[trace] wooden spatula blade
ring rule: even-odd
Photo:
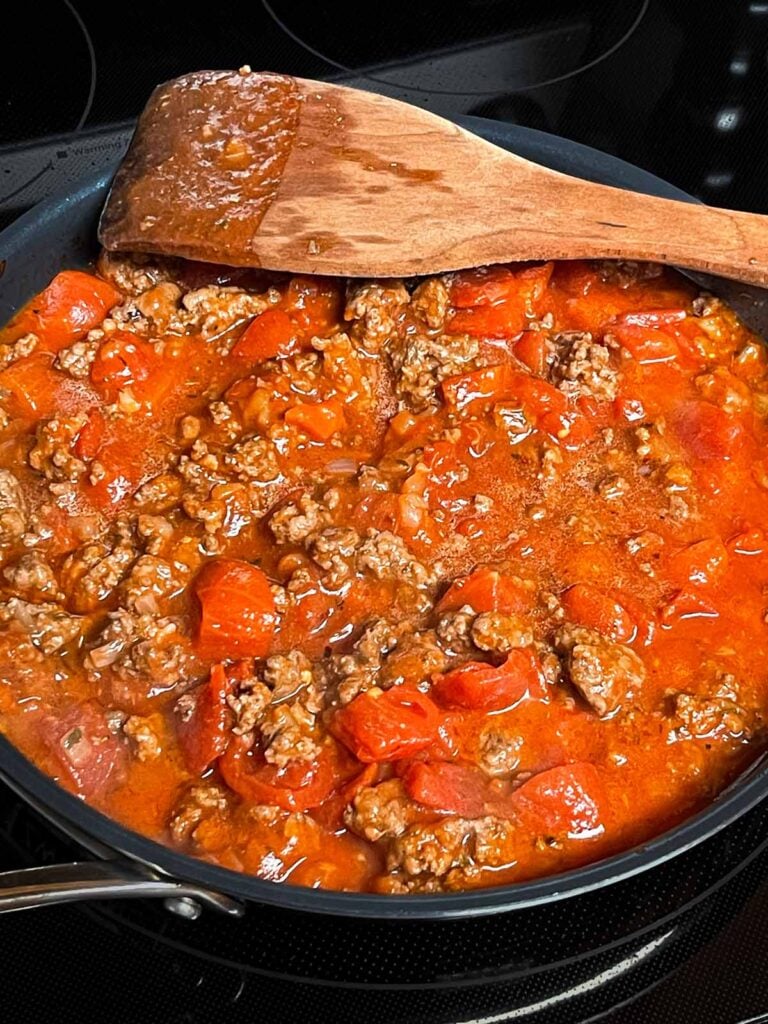
[[[223,254],[232,265],[259,265],[255,240],[258,227],[275,196],[296,135],[300,102],[296,80],[288,76],[205,70],[179,78],[157,88],[146,105],[127,154],[116,175],[99,225],[99,238],[105,248],[155,252],[218,262]]]

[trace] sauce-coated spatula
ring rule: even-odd
[[[403,276],[513,260],[591,258],[655,260],[768,286],[768,217],[653,197],[580,180],[537,165],[509,153],[426,111],[389,98],[333,84],[242,70],[238,72],[198,72],[158,87],[148,102],[127,155],[117,175],[101,221],[99,238],[108,249],[153,252],[233,265],[352,276]]]

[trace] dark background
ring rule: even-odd
[[[467,113],[509,121],[564,135],[635,162],[710,203],[757,211],[768,210],[762,154],[766,145],[768,9],[761,0],[696,3],[682,0],[471,0],[450,4],[442,0],[395,0],[369,5],[356,0],[253,0],[246,4],[226,0],[204,7],[173,0],[112,6],[96,0],[47,0],[13,7],[13,29],[6,37],[0,107],[0,210],[5,219],[67,183],[73,173],[122,151],[127,129],[158,82],[196,68],[242,66],[337,80],[387,93],[445,115]]]

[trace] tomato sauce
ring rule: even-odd
[[[718,300],[698,294],[673,272],[649,265],[565,263],[483,268],[409,283],[288,278],[173,261],[102,257],[96,272],[64,271],[0,332],[0,726],[13,743],[66,787],[132,829],[229,868],[292,884],[397,893],[444,891],[512,882],[585,864],[653,837],[705,805],[763,749],[768,688],[768,374],[764,345]]]

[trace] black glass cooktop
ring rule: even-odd
[[[4,222],[89,168],[107,162],[124,148],[126,131],[156,83],[195,68],[241,66],[337,80],[407,100],[442,114],[473,114],[522,124],[570,137],[638,164],[711,203],[758,211],[768,211],[763,152],[768,124],[768,5],[758,0],[686,3],[672,0],[469,0],[451,5],[441,0],[393,0],[369,6],[352,0],[316,0],[311,5],[288,0],[223,0],[209,9],[170,0],[122,5],[118,11],[95,0],[47,0],[14,7],[13,31],[5,46],[0,104],[0,214]]]
[[[475,0],[367,5],[339,0],[253,0],[248,5],[225,0],[204,9],[173,0],[116,7],[88,0],[44,0],[14,7],[13,29],[6,36],[0,106],[0,226],[85,174],[114,160],[126,147],[133,121],[155,83],[197,68],[242,66],[330,79],[386,93],[445,115],[474,114],[529,126],[578,140],[638,164],[713,204],[768,213],[764,168],[768,104],[768,3],[742,0],[707,5],[666,0]],[[658,923],[633,941],[569,963],[555,981],[533,971],[502,979],[490,976],[481,984],[444,983],[391,989],[367,982],[337,985],[331,977],[280,970],[275,952],[246,968],[219,955],[210,921],[183,923],[160,905],[65,907],[0,917],[0,948],[3,952],[0,1015],[5,1022],[90,1021],[214,1024],[219,1021],[364,1022],[368,1024],[495,1024],[513,1020],[571,1024],[600,1018],[614,1024],[754,1024],[768,1020],[768,979],[764,967],[768,941],[768,809],[757,809],[743,825],[722,835],[701,857],[684,861],[679,884],[694,886],[704,866],[714,877],[706,898],[685,900],[685,914],[656,915]],[[75,854],[0,785],[0,869],[55,861]],[[303,949],[343,946],[344,922],[319,926],[307,923]],[[506,926],[495,923],[467,955],[482,975],[484,953]],[[636,890],[610,909],[619,919],[643,913]],[[264,913],[263,928],[280,937],[281,922]],[[268,936],[258,948],[270,952]]]
[[[60,1023],[109,1020],[115,1024],[236,1024],[240,1022],[318,1024],[571,1024],[604,1019],[609,1024],[756,1024],[767,1019],[764,962],[768,939],[768,807],[759,806],[724,832],[653,872],[622,882],[599,894],[574,898],[579,910],[564,917],[557,903],[482,920],[434,922],[335,920],[251,905],[241,920],[229,920],[207,909],[197,920],[187,920],[160,901],[124,901],[49,908],[0,917],[0,944],[4,957],[0,1012],[10,1024],[39,1020]],[[0,870],[72,860],[79,850],[0,785]]]

